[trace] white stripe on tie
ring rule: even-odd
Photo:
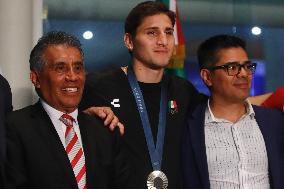
[[[78,186],[79,189],[87,189],[86,184],[86,176],[85,159],[83,151],[82,146],[79,141],[78,136],[77,136],[73,127],[74,118],[71,116],[67,114],[63,114],[60,119],[66,126],[65,140],[66,146],[66,151],[72,167]]]

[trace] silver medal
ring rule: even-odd
[[[152,172],[151,172],[148,177],[147,180],[147,185],[148,189],[167,189],[168,184],[168,180],[166,176],[162,171],[157,170]]]

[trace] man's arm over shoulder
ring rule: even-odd
[[[283,86],[279,88],[275,91],[269,96],[268,97],[262,104],[262,106],[272,108],[276,108],[284,111],[284,86]]]
[[[273,108],[278,109],[284,111],[284,86],[282,86],[275,90],[274,92],[262,94],[263,95],[252,96],[248,98],[251,103],[255,105],[261,106],[269,108]]]
[[[175,82],[178,88],[175,90],[179,92],[184,91],[184,98],[188,98],[188,106],[189,110],[187,111],[191,112],[194,111],[196,107],[200,104],[204,102],[208,99],[208,96],[204,94],[199,92],[193,84],[189,81],[183,78],[181,78],[176,76],[173,78],[174,84]]]
[[[109,129],[112,130],[116,127],[118,127],[122,136],[124,133],[124,127],[122,123],[120,123],[118,118],[113,112],[110,106],[109,96],[115,85],[117,85],[116,81],[116,77],[120,78],[123,76],[122,72],[119,68],[118,70],[111,70],[103,73],[99,73],[93,72],[88,74],[86,78],[85,86],[83,96],[79,106],[79,110],[84,111],[90,115],[97,116],[104,120],[104,125],[109,126]]]

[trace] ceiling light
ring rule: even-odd
[[[261,32],[261,28],[260,28],[256,26],[252,28],[251,31],[253,35],[260,35],[262,31]]]
[[[93,38],[93,33],[90,31],[85,31],[83,34],[84,39],[85,39],[89,40]]]

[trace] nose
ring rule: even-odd
[[[166,34],[165,33],[161,33],[158,35],[157,44],[160,46],[166,46],[168,44],[168,40]]]
[[[237,76],[240,77],[247,77],[249,74],[247,70],[246,71],[244,67],[242,64],[239,68],[239,70]]]
[[[67,72],[66,75],[66,80],[71,81],[76,81],[78,79],[78,75],[75,71],[74,68],[70,67]]]

